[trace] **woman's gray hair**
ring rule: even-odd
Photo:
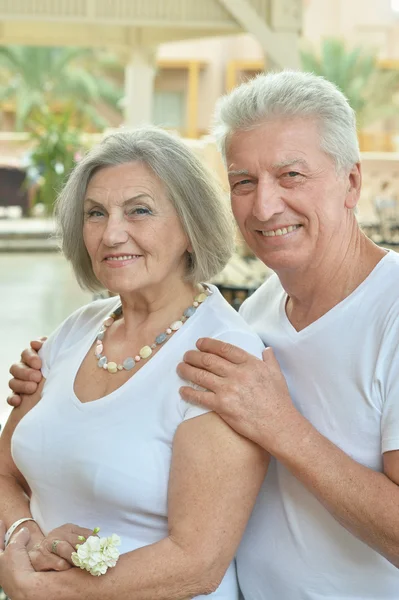
[[[333,158],[337,171],[348,170],[360,160],[359,146],[357,137],[355,113],[342,93],[334,84],[322,77],[307,72],[285,70],[281,72],[262,74],[236,88],[228,95],[220,99],[216,107],[214,130],[213,132],[225,161],[230,135],[239,130],[248,130],[265,121],[275,118],[305,117],[317,119],[320,125],[321,149]]]
[[[83,238],[84,211],[83,205],[88,183],[95,172],[102,168],[138,161],[149,167],[164,185],[169,199],[173,205],[179,217],[183,228],[192,246],[192,252],[188,255],[186,279],[195,283],[208,281],[222,270],[231,256],[234,246],[234,224],[227,197],[221,186],[210,172],[185,144],[174,135],[156,127],[148,126],[129,131],[122,131],[108,136],[98,145],[92,148],[75,167],[57,200],[55,214],[57,219],[61,245],[64,254],[71,263],[80,286],[93,291],[105,288],[95,276]]]

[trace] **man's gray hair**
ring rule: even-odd
[[[230,257],[234,248],[234,236],[235,228],[227,197],[213,175],[185,144],[174,135],[156,127],[148,126],[129,131],[124,131],[112,134],[90,150],[86,155],[75,167],[57,200],[55,214],[57,219],[61,245],[64,254],[71,263],[78,281],[81,287],[94,291],[104,288],[95,276],[83,238],[84,211],[83,206],[88,183],[98,169],[138,161],[149,167],[164,185],[168,197],[175,209],[193,250],[188,256],[186,278],[194,283],[208,281],[223,269]]]
[[[319,120],[322,150],[332,157],[338,171],[348,170],[360,160],[360,156],[356,128],[356,117],[346,98],[335,85],[322,77],[307,72],[285,70],[281,72],[262,74],[236,88],[229,94],[221,98],[216,106],[214,134],[225,161],[230,136],[237,131],[251,129],[262,122],[276,118],[304,117]]]

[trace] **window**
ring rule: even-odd
[[[153,120],[154,124],[167,128],[172,128],[181,130],[185,128],[185,96],[184,91],[167,91],[155,90],[153,102]]]

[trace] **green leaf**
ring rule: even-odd
[[[323,40],[320,49],[316,51],[309,48],[301,50],[301,60],[303,69],[324,77],[335,84],[345,95],[356,112],[359,126],[369,125],[379,119],[391,116],[398,111],[399,72],[384,72],[379,68],[376,54],[372,51],[359,46],[348,49],[343,41],[337,38],[328,38]]]

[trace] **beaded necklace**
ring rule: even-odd
[[[103,343],[106,330],[112,325],[117,318],[121,316],[123,312],[122,305],[118,306],[103,323],[96,337],[96,342],[95,355],[98,367],[102,368],[112,374],[122,370],[131,371],[140,360],[149,358],[156,347],[162,345],[175,331],[179,330],[188,319],[195,313],[198,308],[212,292],[207,288],[200,286],[200,293],[195,296],[193,304],[186,309],[180,319],[175,321],[163,332],[156,337],[153,344],[143,346],[135,357],[128,357],[120,364],[108,360],[107,356],[103,355],[104,347]]]

